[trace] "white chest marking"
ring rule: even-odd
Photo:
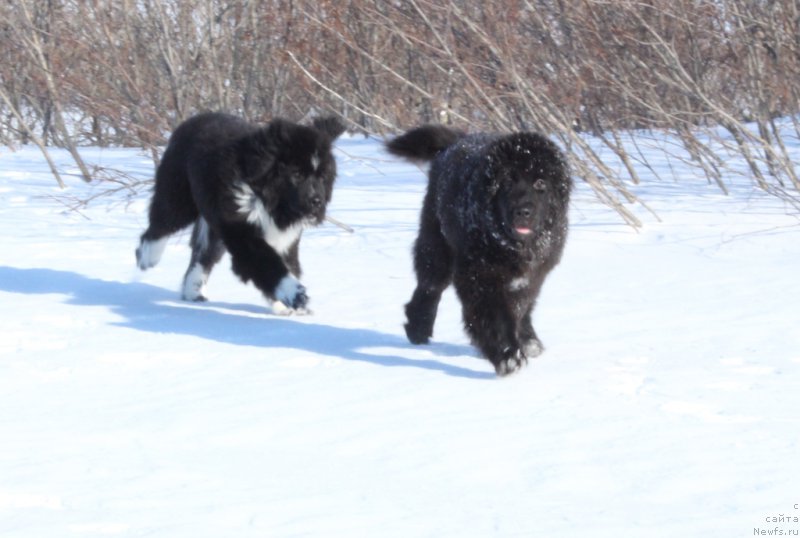
[[[518,291],[528,287],[529,283],[528,278],[524,277],[518,277],[513,279],[509,282],[508,289],[511,291]]]
[[[267,243],[275,249],[278,253],[282,255],[287,253],[291,247],[300,237],[304,228],[303,223],[294,224],[283,230],[279,229],[272,219],[269,217],[269,225],[265,228],[261,227],[264,232],[264,238]]]
[[[305,226],[303,222],[295,223],[284,229],[279,228],[265,207],[261,199],[256,196],[249,185],[239,182],[234,187],[234,199],[238,207],[238,212],[245,216],[248,223],[258,226],[262,232],[265,241],[281,255],[285,255],[291,247],[300,237]]]

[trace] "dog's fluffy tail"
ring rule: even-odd
[[[408,131],[389,141],[385,145],[389,153],[409,160],[427,162],[431,160],[440,152],[453,144],[465,135],[465,133],[440,125],[425,125]]]

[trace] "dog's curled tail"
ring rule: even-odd
[[[466,134],[462,132],[440,125],[425,125],[411,130],[385,143],[388,152],[396,156],[415,161],[429,162],[440,152],[453,144]]]

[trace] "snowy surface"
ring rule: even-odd
[[[189,538],[222,537],[735,537],[766,529],[800,534],[800,494],[800,223],[796,209],[753,190],[746,180],[731,178],[729,197],[673,162],[652,160],[676,181],[648,181],[632,188],[659,214],[660,222],[642,208],[632,207],[646,225],[637,233],[595,200],[585,185],[578,185],[571,207],[571,230],[564,258],[546,283],[533,320],[547,351],[519,374],[502,380],[470,347],[460,325],[459,306],[452,291],[446,292],[431,346],[413,347],[404,339],[402,308],[414,287],[410,256],[425,179],[420,169],[390,158],[371,140],[344,138],[336,144],[340,173],[330,213],[356,230],[351,235],[331,225],[305,232],[300,254],[314,315],[291,318],[272,316],[256,289],[236,281],[225,259],[210,277],[207,305],[181,302],[178,289],[189,258],[188,233],[171,240],[159,267],[142,273],[135,269],[134,250],[145,224],[148,193],[100,198],[87,207],[71,209],[73,202],[103,191],[69,175],[67,191],[60,191],[35,147],[0,153],[0,537],[37,538],[111,536]],[[152,174],[152,162],[135,150],[87,150],[85,159],[145,179]],[[66,153],[54,151],[63,172],[74,171]]]

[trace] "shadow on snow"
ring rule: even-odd
[[[395,355],[371,354],[363,350],[367,348],[385,348],[390,347],[410,349],[411,345],[402,337],[366,329],[336,327],[277,316],[254,317],[253,313],[267,312],[252,305],[216,302],[175,304],[175,293],[152,285],[137,282],[129,283],[101,280],[72,272],[40,268],[25,268],[0,267],[0,290],[14,293],[33,294],[59,293],[69,296],[69,304],[108,307],[126,320],[117,325],[148,332],[184,334],[236,345],[294,348],[325,355],[336,355],[348,360],[361,361],[388,367],[413,367],[443,372],[448,375],[477,379],[495,379],[495,374],[451,365],[432,359],[411,359]],[[427,348],[444,356],[472,355],[471,349],[466,346],[436,344]]]

